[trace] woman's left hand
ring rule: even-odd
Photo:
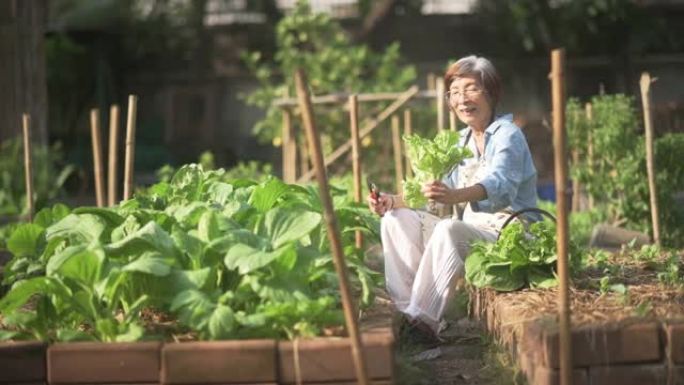
[[[424,184],[421,190],[423,194],[427,199],[444,204],[450,205],[451,204],[456,204],[454,196],[455,190],[450,188],[441,181],[435,181]]]

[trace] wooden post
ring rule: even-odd
[[[395,101],[383,110],[377,117],[366,122],[360,132],[360,138],[364,138],[366,136],[386,119],[395,113],[400,108],[418,93],[418,86],[412,86],[398,97]],[[325,166],[329,165],[351,149],[351,139],[350,139],[335,150],[325,158]],[[302,174],[298,180],[300,182],[308,181],[313,175],[315,171],[311,170]]]
[[[589,167],[590,172],[592,172],[594,163],[593,160],[593,128],[592,124],[593,118],[593,112],[591,103],[585,103],[585,110],[588,128],[588,134],[587,141],[588,139],[587,150],[587,160]],[[593,195],[589,193],[588,207],[591,211],[594,207],[594,199]]]
[[[580,212],[580,184],[578,178],[573,178],[572,183],[572,195],[571,212]],[[572,162],[572,166],[577,167],[579,166],[579,152],[578,148],[572,148],[571,151]],[[578,111],[575,111],[574,121],[579,122],[580,117]]]
[[[445,105],[445,89],[443,81],[440,79],[436,79],[437,106],[437,124],[438,132],[444,131],[445,127],[445,112],[446,114]]]
[[[352,146],[352,165],[354,185],[354,198],[357,203],[362,202],[362,171],[361,160],[360,141],[358,115],[358,100],[357,95],[349,95],[349,111]],[[358,250],[363,247],[363,236],[361,232],[357,230],[355,233],[355,244]]]
[[[300,173],[302,176],[310,174],[310,159],[306,141],[303,137],[299,144],[300,166]],[[299,177],[302,178],[304,177]]]
[[[358,384],[367,385],[368,381],[366,367],[363,357],[361,338],[358,328],[353,300],[350,291],[346,265],[341,244],[327,179],[326,170],[320,143],[320,137],[315,124],[310,97],[308,90],[306,76],[302,68],[295,71],[295,78],[298,100],[310,149],[313,156],[314,166],[319,187],[320,195],[324,210],[324,215],[328,231],[328,236],[333,254],[333,259],[340,286],[340,290],[346,324],[351,342],[353,363],[355,367]]]
[[[410,109],[406,109],[404,112],[404,135],[412,135],[412,114]],[[410,178],[413,176],[413,171],[411,165],[409,156],[405,156],[406,168],[406,176]]]
[[[402,145],[400,129],[400,119],[398,115],[393,115],[391,121],[392,136],[393,150],[395,170],[395,180],[396,190],[399,194],[402,190],[403,180],[403,168],[402,149]]]
[[[26,196],[27,213],[29,222],[32,222],[34,209],[33,200],[32,164],[31,132],[31,120],[29,114],[24,113],[22,116],[23,142],[24,146],[24,158],[25,174]]]
[[[282,135],[282,155],[283,179],[285,183],[294,183],[296,180],[296,148],[297,146],[294,134],[292,122],[292,114],[289,108],[285,107],[281,109],[283,114]]]
[[[436,74],[432,73],[428,73],[427,76],[427,89],[430,90],[434,90],[435,88],[434,89],[437,79],[437,78]]]
[[[103,207],[105,202],[103,173],[102,162],[101,137],[100,131],[99,110],[97,109],[91,109],[90,113],[91,133],[93,157],[93,161],[95,185],[97,207]]]
[[[117,193],[118,169],[117,165],[118,161],[118,133],[119,127],[120,109],[118,105],[115,104],[110,107],[109,136],[108,179],[108,206],[113,206],[117,203],[118,199]]]
[[[457,125],[457,118],[455,113],[449,109],[449,118],[450,130],[452,131],[456,131],[458,130]]]
[[[137,105],[138,97],[135,95],[129,95],[128,102],[127,125],[127,130],[125,148],[124,193],[123,200],[127,200],[131,198],[133,186],[133,182],[135,151],[135,137],[136,125]]]
[[[657,197],[657,192],[655,167],[653,141],[653,125],[650,104],[650,84],[656,80],[651,78],[649,72],[643,72],[641,76],[640,83],[643,110],[646,141],[646,156],[650,198],[653,238],[654,243],[659,246],[661,245],[658,206]]]
[[[555,167],[555,182],[557,206],[557,269],[559,281],[559,326],[560,348],[560,385],[572,385],[572,357],[569,288],[568,259],[568,218],[566,186],[567,182],[567,163],[565,123],[565,106],[564,63],[565,54],[564,49],[554,49],[551,55],[551,72],[553,116],[553,132]]]

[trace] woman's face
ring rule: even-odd
[[[451,107],[456,113],[457,117],[464,123],[473,128],[477,129],[484,130],[491,120],[492,110],[484,89],[479,79],[474,76],[465,76],[455,78],[450,85],[448,92],[448,101]]]

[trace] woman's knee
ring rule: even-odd
[[[438,234],[441,236],[445,235],[449,235],[453,236],[462,233],[468,229],[468,225],[460,220],[451,218],[449,219],[441,220],[435,227],[433,234],[433,236]]]
[[[394,229],[405,226],[409,224],[416,219],[412,217],[416,215],[412,210],[404,208],[399,208],[387,212],[381,219],[381,232],[390,231],[390,232]]]

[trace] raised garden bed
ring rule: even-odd
[[[652,262],[644,263],[618,255],[608,262],[620,267],[621,273],[613,277],[613,290],[598,290],[594,284],[598,276],[590,269],[582,273],[575,281],[571,294],[572,323],[573,377],[575,384],[599,385],[610,384],[652,384],[665,385],[684,384],[684,290],[681,285],[668,285],[657,281]],[[486,329],[505,346],[519,366],[521,373],[531,385],[559,384],[559,339],[556,319],[557,309],[557,290],[525,290],[507,293],[498,293],[492,290],[481,290],[473,293],[473,313],[486,325]]]
[[[108,343],[88,342],[46,344],[34,342],[0,342],[0,384],[126,384],[297,384],[300,379],[302,384],[335,384],[356,383],[349,338],[323,337],[295,341],[259,340],[241,340],[198,342],[167,342]],[[364,333],[363,340],[369,378],[376,384],[392,384],[394,377],[394,341],[390,328]]]

